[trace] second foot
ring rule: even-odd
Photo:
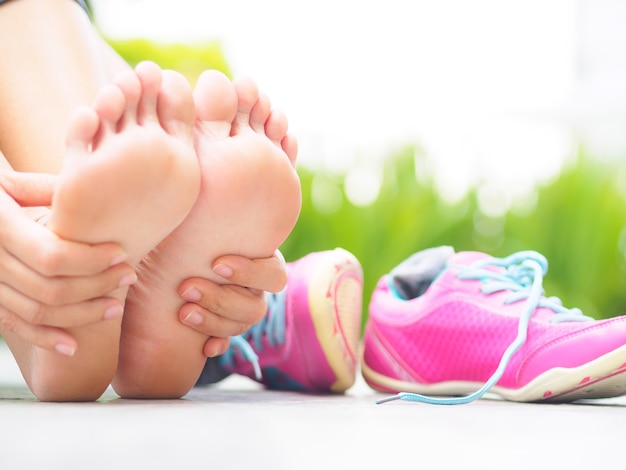
[[[155,370],[154,376],[146,376],[141,390],[130,390],[131,394],[140,395],[148,391],[154,396],[171,394],[168,388],[170,384],[184,382],[190,390],[200,375],[205,362],[202,350],[206,337],[179,322],[177,312],[183,303],[176,293],[179,284],[189,277],[201,277],[220,282],[226,282],[211,271],[212,261],[220,255],[239,254],[252,259],[270,257],[287,237],[296,223],[301,207],[300,182],[294,167],[297,148],[296,141],[287,132],[286,118],[273,109],[251,80],[231,81],[222,74],[212,71],[202,75],[194,92],[196,115],[194,138],[201,169],[201,186],[199,198],[185,221],[148,255],[140,267],[140,280],[129,291],[123,328],[120,364],[114,386],[123,392],[130,392],[125,386],[134,378],[136,370]],[[168,369],[164,364],[179,364]]]

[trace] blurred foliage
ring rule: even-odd
[[[449,245],[458,251],[473,250],[482,251],[500,257],[522,250],[535,250],[547,257],[550,266],[543,285],[548,296],[559,296],[566,307],[580,307],[585,314],[599,319],[626,313],[626,263],[624,257],[626,245],[626,213],[622,177],[616,166],[602,163],[582,154],[571,164],[565,167],[557,180],[537,189],[537,200],[534,209],[522,214],[509,213],[499,218],[489,218],[482,213],[477,202],[477,191],[471,191],[463,201],[454,205],[446,205],[438,196],[432,180],[428,175],[416,175],[416,164],[423,156],[413,148],[408,147],[401,152],[386,159],[382,185],[378,199],[372,205],[361,207],[351,204],[345,195],[343,177],[300,169],[303,191],[303,209],[296,227],[281,249],[288,260],[296,259],[310,252],[341,247],[351,251],[360,261],[364,270],[364,321],[367,315],[367,302],[379,278],[412,253],[432,246]],[[319,211],[315,206],[316,188],[321,187],[341,197],[341,202],[334,212]]]
[[[379,278],[412,253],[432,246],[449,245],[458,250],[478,250],[497,256],[505,256],[520,250],[540,251],[549,260],[549,271],[544,280],[545,293],[561,298],[566,307],[580,307],[585,314],[598,318],[606,318],[626,313],[626,181],[624,167],[598,161],[582,151],[561,173],[557,179],[537,189],[537,200],[532,210],[519,213],[512,211],[500,218],[491,218],[481,213],[475,189],[460,203],[448,205],[440,198],[430,175],[416,172],[416,168],[427,168],[420,159],[426,158],[417,147],[408,146],[385,160],[380,192],[375,202],[366,206],[356,206],[349,201],[344,191],[344,176],[299,168],[303,192],[303,205],[300,218],[294,230],[281,248],[287,260],[294,260],[311,252],[341,247],[350,251],[360,260],[364,270],[364,322],[367,317],[367,305],[373,289]],[[136,39],[109,42],[132,65],[145,58],[185,74],[193,85],[202,70],[210,67],[231,75],[219,43],[192,45],[164,45]]]
[[[214,69],[221,71],[230,77],[231,73],[219,41],[195,44],[162,44],[139,38],[121,40],[106,39],[108,43],[133,67],[139,62],[145,60],[150,60],[158,64],[163,68],[175,70],[183,74],[193,86],[203,70]]]
[[[590,316],[604,318],[626,314],[626,211],[624,169],[620,165],[603,162],[581,153],[574,163],[564,168],[557,180],[548,186],[539,189],[536,209],[526,217],[509,216],[505,230],[506,250],[510,247],[515,250],[526,246],[541,252],[549,259],[550,271],[544,283],[547,293],[561,297],[567,306],[577,306]]]

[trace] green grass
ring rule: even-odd
[[[537,201],[535,209],[524,215],[509,213],[501,218],[491,220],[480,212],[475,190],[457,205],[445,205],[428,177],[416,179],[415,174],[415,149],[408,147],[402,153],[389,156],[386,162],[381,192],[374,203],[366,207],[354,206],[345,196],[342,177],[299,170],[303,189],[303,209],[295,229],[281,248],[288,260],[293,260],[310,252],[341,247],[351,251],[360,261],[364,270],[364,322],[367,315],[367,302],[378,279],[401,261],[416,251],[435,246],[452,245],[457,251],[469,250],[485,251],[495,256],[504,256],[520,250],[537,250],[548,258],[550,265],[544,284],[547,294],[560,297],[567,307],[579,307],[588,315],[598,318],[611,317],[626,312],[626,263],[623,256],[626,245],[626,205],[619,184],[620,173],[617,166],[604,164],[582,154],[549,185],[537,188]],[[341,204],[331,213],[317,209],[312,195],[315,184],[334,194],[341,193]],[[500,228],[486,235],[476,229],[476,220],[487,221]],[[322,186],[315,182],[324,180]]]
[[[193,86],[202,71],[209,69],[219,70],[231,77],[230,69],[224,55],[220,43],[216,41],[197,44],[161,44],[143,39],[115,40],[108,39],[109,44],[132,66],[144,60],[149,60],[159,64],[161,68],[175,70],[183,74]]]

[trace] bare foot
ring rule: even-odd
[[[116,86],[105,87],[98,96],[93,109],[82,110],[86,115],[74,127],[68,145],[67,163],[60,176],[60,185],[54,196],[48,227],[63,238],[87,242],[115,241],[120,243],[129,254],[129,264],[136,264],[186,217],[198,194],[200,181],[192,137],[194,106],[188,84],[182,76],[168,71],[162,72],[154,63],[144,62],[137,67],[136,73],[126,72],[117,77]]]
[[[92,107],[79,108],[72,119],[68,132],[66,162],[60,175],[47,226],[62,238],[91,243],[114,241],[120,243],[127,251],[129,263],[136,264],[184,219],[194,204],[199,190],[200,174],[193,144],[194,107],[192,94],[186,81],[179,75],[162,72],[154,63],[141,63],[134,72],[123,73],[115,80],[115,85],[105,86],[98,94]],[[93,400],[100,396],[113,378],[117,365],[121,318],[70,330],[80,346],[73,357],[66,357],[30,346],[14,337],[9,337],[9,344],[33,393],[42,400]],[[122,286],[112,294],[124,299],[128,286]]]
[[[287,119],[271,109],[269,100],[260,95],[255,83],[249,80],[230,82],[224,75],[211,70],[201,76],[194,93],[196,106],[195,147],[199,157],[202,177],[200,196],[187,219],[139,264],[139,280],[129,291],[123,325],[119,367],[113,386],[121,396],[140,398],[171,398],[183,396],[193,387],[206,361],[202,352],[206,337],[179,322],[177,312],[183,303],[176,293],[178,285],[188,277],[202,277],[224,282],[211,271],[212,260],[223,254],[239,254],[251,258],[269,257],[284,241],[297,221],[301,205],[300,183],[294,167],[296,143],[287,133]]]

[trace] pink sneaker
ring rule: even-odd
[[[288,265],[288,283],[284,292],[270,296],[268,314],[260,323],[254,326],[244,335],[233,338],[231,347],[221,358],[221,366],[228,372],[244,375],[259,381],[270,389],[299,391],[315,393],[342,393],[354,384],[358,360],[357,349],[359,340],[362,314],[362,269],[355,257],[343,248],[310,254]]]
[[[507,400],[526,402],[566,402],[582,399],[620,396],[626,393],[626,317],[597,321],[585,316],[577,309],[565,309],[557,298],[547,298],[543,296],[542,279],[547,270],[547,260],[536,252],[519,252],[501,260],[474,251],[455,254],[451,247],[440,247],[415,254],[380,280],[373,294],[364,339],[362,373],[368,385],[380,391],[399,393],[378,402],[400,399],[438,404],[469,403],[489,392]]]

